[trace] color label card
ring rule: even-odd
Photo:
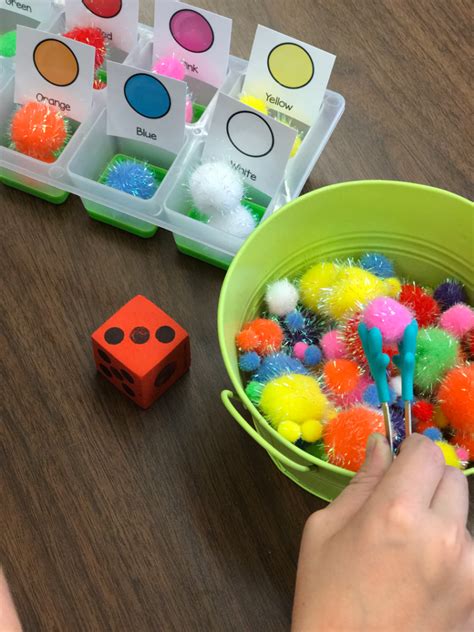
[[[272,198],[281,182],[296,136],[295,130],[266,116],[230,97],[221,93],[218,98],[209,133],[203,153],[202,162],[216,160],[227,160],[234,169],[240,173],[248,184]]]
[[[107,62],[108,83],[107,98],[107,134],[137,140],[154,145],[177,154],[184,142],[185,126],[186,86],[184,82],[140,70],[136,68],[113,62]]]
[[[139,9],[139,0],[66,0],[65,4],[66,18],[66,25],[68,30],[75,27],[94,26],[102,30],[107,40],[115,47],[126,52],[130,52],[137,42]]]
[[[232,27],[232,20],[223,16],[179,2],[164,1],[155,3],[154,59],[165,56],[174,55],[184,62],[186,74],[217,88],[221,86],[225,79],[228,68]]]
[[[15,102],[22,104],[31,101],[48,104],[57,108],[67,117],[82,122],[88,114],[93,100],[93,84],[95,51],[93,47],[61,36],[18,25],[17,32],[16,75],[15,80]]]
[[[24,15],[40,22],[46,19],[51,10],[52,0],[0,0],[0,7],[19,14]]]
[[[262,26],[258,26],[242,92],[262,99],[270,109],[300,121],[311,126],[318,116],[319,112],[336,57],[329,53]]]

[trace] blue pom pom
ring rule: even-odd
[[[289,356],[283,353],[276,353],[265,358],[253,379],[258,382],[265,383],[281,376],[287,373],[296,373],[306,375],[309,373],[308,371],[298,359]]]
[[[439,441],[443,439],[442,433],[441,432],[439,428],[433,427],[428,427],[423,433],[423,435],[434,441]]]
[[[306,350],[304,356],[304,366],[315,366],[319,364],[322,360],[322,353],[320,349],[314,345],[310,345]]]
[[[241,355],[239,359],[239,365],[240,369],[244,372],[252,373],[258,369],[261,363],[260,356],[255,352],[248,352]]]
[[[153,196],[158,188],[158,184],[152,171],[143,163],[131,159],[113,163],[106,174],[105,184],[110,187],[127,193],[135,197],[147,200]]]
[[[395,272],[393,264],[387,257],[379,253],[368,253],[361,258],[360,263],[361,267],[379,277],[384,278],[390,278],[395,276]]]
[[[380,401],[378,396],[377,389],[375,384],[370,384],[365,390],[363,394],[363,400],[365,404],[371,407],[376,408],[380,407]],[[389,403],[390,405],[395,404],[397,398],[395,392],[391,389],[389,389],[390,400]]]
[[[303,330],[305,325],[305,321],[303,315],[299,311],[295,310],[287,315],[285,319],[285,323],[287,327],[290,332],[298,332]]]
[[[437,287],[433,295],[434,299],[438,302],[442,310],[445,311],[457,303],[467,303],[468,300],[465,288],[459,281],[446,281]]]

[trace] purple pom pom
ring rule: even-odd
[[[158,184],[152,171],[143,163],[132,159],[119,162],[115,162],[108,170],[105,181],[105,184],[110,187],[127,193],[133,196],[146,200],[152,198],[158,188]]]
[[[398,450],[398,449],[402,442],[405,438],[405,424],[404,411],[397,407],[391,405],[390,410],[391,420],[393,431],[393,442],[394,450]]]
[[[467,303],[467,295],[464,287],[459,281],[446,281],[438,286],[435,291],[433,296],[440,306],[443,312],[458,303]]]

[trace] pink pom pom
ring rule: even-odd
[[[165,56],[158,59],[153,66],[152,71],[153,73],[176,79],[181,81],[184,80],[185,74],[185,69],[183,63],[178,59],[174,56]]]
[[[467,305],[460,303],[450,308],[441,315],[440,322],[440,327],[457,338],[461,338],[474,328],[474,310]]]
[[[411,311],[406,307],[394,299],[385,297],[381,297],[374,300],[368,304],[364,311],[363,320],[369,329],[376,327],[380,329],[385,343],[395,343],[400,341],[406,328],[412,321],[414,317]]]
[[[302,361],[304,360],[305,353],[309,345],[303,342],[299,342],[295,344],[293,351],[293,356]]]
[[[456,453],[461,463],[468,463],[470,459],[470,455],[468,451],[465,448],[461,447],[457,447],[456,449]]]
[[[320,344],[326,360],[332,360],[344,358],[347,355],[345,346],[341,334],[338,330],[331,330],[324,335],[321,339]]]
[[[188,97],[187,96],[186,100],[185,119],[188,124],[192,123],[194,115],[192,98]]]

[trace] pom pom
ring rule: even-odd
[[[369,329],[375,328],[379,328],[386,343],[394,343],[398,342],[402,339],[405,329],[413,320],[413,315],[411,311],[395,300],[390,298],[381,297],[376,299],[368,304],[364,311],[363,320]]]
[[[319,364],[322,360],[322,354],[320,349],[315,345],[310,345],[306,350],[304,354],[303,362],[305,366],[313,367]]]
[[[414,418],[419,421],[426,423],[432,423],[434,419],[434,411],[435,413],[434,405],[430,402],[426,400],[419,400],[412,405],[412,414]]]
[[[282,421],[278,426],[278,433],[291,443],[296,443],[301,437],[301,426],[293,421]]]
[[[337,405],[343,406],[347,406],[361,400],[363,392],[366,386],[366,381],[362,382],[362,376],[358,364],[351,360],[339,359],[326,362],[323,368],[323,377],[325,385],[331,398]]]
[[[460,460],[467,461],[474,461],[474,433],[460,432],[456,432],[454,438],[456,444],[466,450],[468,454],[468,458]]]
[[[294,312],[298,302],[299,297],[298,290],[287,278],[270,284],[267,288],[265,299],[270,313],[282,317]]]
[[[152,72],[156,74],[172,78],[181,81],[183,81],[185,77],[185,68],[183,63],[174,55],[169,55],[157,59],[152,68]]]
[[[348,355],[362,366],[367,366],[367,361],[359,335],[358,331],[358,327],[362,320],[362,314],[357,314],[345,321],[342,332],[342,340]]]
[[[306,343],[302,342],[297,342],[299,343],[296,343],[293,349],[293,355],[300,360],[303,361],[307,348],[308,350],[308,346]]]
[[[398,449],[405,438],[405,426],[404,411],[397,406],[390,406],[390,412],[391,422],[393,433],[393,446],[395,451],[398,451]]]
[[[397,375],[392,378],[389,383],[390,389],[394,392],[396,397],[401,397],[402,395],[402,381],[401,376]]]
[[[254,381],[250,381],[245,388],[245,392],[250,401],[257,407],[260,403],[261,398],[264,386],[264,385],[259,382]]]
[[[433,420],[436,426],[442,429],[447,428],[449,424],[449,423],[447,419],[442,411],[440,405],[439,407],[439,403],[435,408]]]
[[[65,33],[64,32],[64,37],[95,47],[95,68],[96,70],[103,65],[106,57],[107,51],[106,39],[101,29],[96,27],[77,27]]]
[[[340,320],[360,310],[371,301],[386,294],[386,285],[383,280],[370,273],[360,268],[353,266],[344,268],[340,271],[332,288],[322,290],[322,297],[319,302],[319,308],[330,317],[336,320]]]
[[[327,422],[323,434],[324,445],[330,462],[335,465],[354,471],[358,471],[365,460],[367,442],[370,435],[376,432],[385,435],[383,416],[380,412],[361,406],[340,412],[335,418]]]
[[[15,57],[16,53],[16,31],[12,30],[4,33],[0,37],[0,56],[7,58]]]
[[[347,355],[347,351],[345,347],[341,332],[337,330],[328,331],[322,338],[320,343],[323,353],[326,360],[333,360],[343,358]]]
[[[327,400],[321,391],[318,383],[313,377],[296,374],[289,374],[280,377],[266,384],[263,391],[260,403],[260,408],[272,426],[277,427],[284,421],[294,421],[300,425],[309,420],[322,420],[327,408]]]
[[[239,367],[243,372],[247,372],[251,373],[256,371],[259,367],[261,363],[260,356],[256,352],[252,351],[244,354],[240,356],[239,361]]]
[[[438,304],[435,299],[428,294],[420,287],[415,284],[406,284],[402,286],[399,301],[413,312],[414,316],[417,321],[420,328],[428,327],[437,323],[441,312]]]
[[[285,324],[288,330],[293,333],[297,332],[301,332],[304,328],[305,324],[305,320],[303,315],[299,311],[295,310],[287,315],[285,319]]]
[[[360,263],[362,268],[381,278],[395,277],[395,274],[393,262],[383,255],[379,253],[368,253],[361,258]]]
[[[464,347],[468,357],[471,359],[474,359],[474,330],[467,335],[463,341]]]
[[[308,374],[307,370],[299,360],[291,357],[283,353],[277,353],[268,356],[264,359],[258,371],[254,377],[254,380],[264,383],[268,382],[281,376],[288,373],[301,374]]]
[[[34,102],[28,102],[16,111],[11,122],[11,141],[13,148],[19,152],[44,162],[51,163],[55,161],[57,156],[64,147],[68,139],[68,132],[67,123],[60,112],[47,105]]]
[[[443,454],[445,461],[446,465],[449,466],[454,467],[458,469],[462,469],[462,466],[456,452],[456,449],[451,445],[445,442],[441,441],[435,441],[436,445],[440,448]]]
[[[293,145],[290,154],[290,158],[293,158],[298,152],[300,148],[303,141],[303,140],[300,134],[297,134]]]
[[[426,430],[433,427],[433,422],[429,421],[420,421],[416,419],[414,419],[414,428],[417,433],[422,434],[423,434],[425,430]]]
[[[323,431],[323,427],[322,423],[318,420],[308,420],[301,425],[301,438],[305,441],[309,443],[313,443],[321,439]]]
[[[435,387],[437,383],[441,380],[446,371],[453,367],[456,363],[459,351],[459,343],[445,331],[434,327],[422,329],[418,333],[415,363],[415,375],[414,382],[416,386],[423,390],[429,390]]]
[[[185,122],[188,124],[192,124],[194,117],[194,111],[193,102],[191,98],[192,97],[187,96],[186,98],[185,113]]]
[[[422,434],[427,437],[433,441],[442,441],[442,434],[440,430],[437,428],[432,426],[425,429]]]
[[[234,212],[239,205],[244,195],[244,187],[242,179],[236,171],[224,161],[218,162],[208,162],[198,167],[191,176],[189,184],[192,198],[195,205],[199,211],[210,217],[228,214]]]
[[[391,278],[385,279],[386,291],[387,295],[392,298],[398,299],[401,292],[402,286],[400,282],[397,278],[393,277]]]
[[[370,407],[375,408],[379,408],[381,405],[378,394],[376,384],[370,384],[364,390],[362,399],[365,404]],[[391,389],[389,389],[389,395],[390,397],[389,404],[394,404],[397,398],[395,392]]]
[[[111,164],[106,173],[104,183],[110,187],[129,194],[135,197],[147,200],[153,197],[158,188],[159,184],[153,172],[145,163],[131,159],[121,161],[117,161]]]
[[[279,324],[272,320],[266,319],[256,319],[246,325],[243,329],[237,336],[236,340],[238,348],[244,351],[255,351],[261,355],[268,355],[280,350],[283,339],[283,332]]]
[[[266,104],[263,100],[258,98],[251,95],[242,95],[240,98],[240,102],[268,116],[268,108]]]
[[[332,287],[336,280],[340,271],[340,266],[333,263],[324,262],[315,265],[304,274],[300,282],[300,290],[301,300],[304,306],[318,313],[321,303],[322,291],[325,287],[327,289]]]
[[[467,296],[465,288],[460,282],[456,281],[448,280],[437,287],[433,295],[435,300],[436,300],[443,311],[448,309],[458,303],[467,303]]]
[[[243,239],[248,237],[256,227],[256,222],[251,212],[245,207],[239,204],[235,210],[225,215],[215,215],[211,217],[209,224],[227,233]]]
[[[466,467],[469,461],[470,456],[468,450],[462,447],[456,447],[455,450],[456,450],[456,454],[460,462],[462,468]]]
[[[107,87],[107,83],[100,78],[95,76],[93,84],[93,89],[99,91],[104,89]]]
[[[451,370],[444,379],[440,387],[438,394],[441,410],[451,426],[456,430],[466,433],[474,433],[474,365],[466,365]]]
[[[470,330],[474,328],[474,310],[466,304],[456,304],[443,313],[440,319],[439,326],[443,329],[457,338],[461,338],[467,334]]]

